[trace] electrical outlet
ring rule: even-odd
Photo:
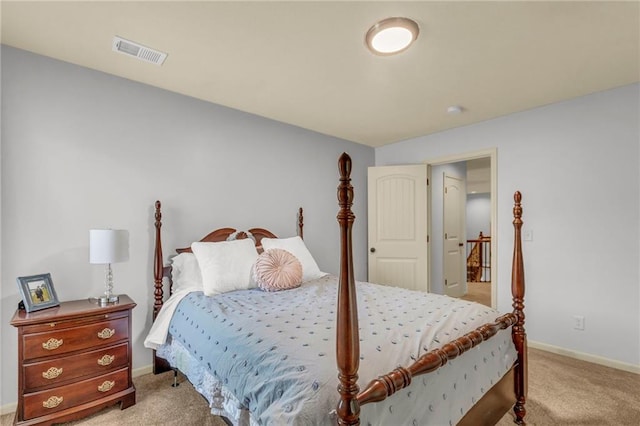
[[[573,328],[576,330],[584,330],[585,328],[585,318],[584,316],[574,315],[573,318]]]

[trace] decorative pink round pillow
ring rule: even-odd
[[[282,249],[268,249],[258,256],[253,268],[254,279],[258,285],[262,290],[271,292],[295,288],[300,286],[302,279],[302,266],[300,262],[294,255],[287,251]]]

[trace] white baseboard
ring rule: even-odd
[[[528,346],[532,348],[538,349],[572,358],[589,362],[629,372],[637,374],[640,374],[640,366],[606,358],[595,355],[589,354],[539,342],[528,340]]]
[[[153,369],[152,365],[150,364],[145,366],[138,368],[132,370],[132,377],[134,378],[143,375],[147,374],[152,373]]]
[[[15,412],[17,408],[17,402],[12,403],[1,406],[0,408],[0,415],[10,414],[11,413],[15,413]]]
[[[132,370],[132,377],[134,378],[143,375],[147,374],[152,373],[152,365],[149,365],[138,368]],[[15,413],[17,406],[17,402],[13,402],[0,407],[0,415],[3,415],[11,413]]]

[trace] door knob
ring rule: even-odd
[[[463,243],[459,243],[458,246],[461,247],[463,246]]]
[[[375,253],[376,250],[373,246],[371,249],[370,247],[370,252],[373,253]]]

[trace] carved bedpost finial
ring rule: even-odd
[[[161,210],[161,202],[158,200],[156,200],[155,205],[155,213],[156,227],[161,226],[160,221],[162,217]]]
[[[338,165],[340,176],[340,183],[338,187],[338,200],[340,208],[338,216],[338,221],[342,224],[341,220],[346,220],[352,222],[355,220],[355,216],[351,210],[354,194],[350,176],[352,168],[352,164],[350,156],[345,152],[340,156]]]
[[[303,238],[304,240],[303,231],[304,222],[303,213],[303,209],[304,208],[300,207],[298,213],[298,234],[302,240]]]
[[[521,224],[522,224],[522,220],[521,219],[523,210],[522,209],[521,204],[522,196],[520,192],[516,191],[514,194],[514,206],[513,210],[514,220],[514,224],[517,222]]]
[[[346,152],[342,152],[344,153],[339,157],[338,166],[341,179],[350,179],[350,177],[352,166],[352,161],[350,156]]]
[[[163,259],[161,239],[161,230],[162,222],[161,203],[158,199],[155,203],[155,222],[154,224],[156,229],[155,236],[154,265],[154,298],[153,319],[155,320],[158,312],[162,306],[163,292]]]
[[[339,275],[336,348],[339,384],[338,391],[341,396],[336,409],[339,425],[359,425],[360,408],[357,396],[359,389],[357,382],[359,362],[359,342],[356,289],[353,269],[352,248],[352,227],[355,217],[351,209],[353,201],[353,188],[350,182],[351,164],[351,158],[344,152],[339,159],[338,167],[340,175],[340,181],[338,186],[337,195],[340,208],[337,218],[340,227],[341,241],[340,271]]]
[[[521,205],[522,195],[518,190],[514,194],[513,220],[514,230],[514,248],[512,268],[512,293],[514,313],[516,315],[517,321],[512,330],[512,338],[518,353],[518,364],[515,371],[515,382],[516,402],[514,406],[514,411],[515,417],[514,422],[518,424],[524,424],[524,418],[526,414],[525,405],[528,385],[527,384],[527,341],[525,327],[524,301],[525,289],[524,264],[523,260],[521,230],[523,223],[522,218],[523,210]]]

